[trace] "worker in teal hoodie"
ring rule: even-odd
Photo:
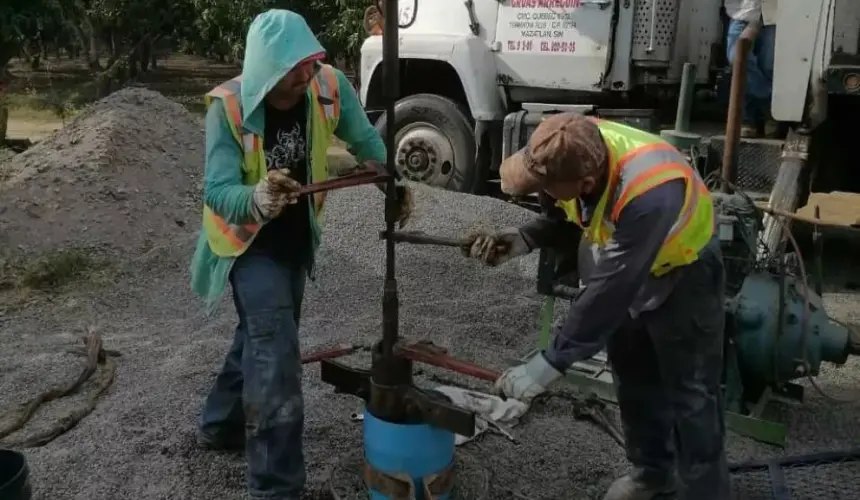
[[[334,135],[346,142],[361,162],[383,162],[387,152],[378,131],[368,122],[352,87],[341,72],[321,62],[325,52],[302,16],[290,11],[275,9],[256,16],[249,29],[241,77],[222,84],[207,94],[203,227],[191,267],[193,288],[213,310],[229,280],[239,321],[226,360],[204,404],[197,437],[200,445],[210,449],[244,448],[248,467],[248,488],[251,499],[299,500],[305,483],[302,435],[304,417],[298,327],[306,276],[313,278],[314,256],[319,243],[324,194],[298,197],[299,185],[325,180],[328,175],[327,150]],[[406,186],[398,186],[400,205],[398,220],[404,224],[411,210],[411,194]]]

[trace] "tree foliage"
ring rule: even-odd
[[[354,62],[365,35],[361,25],[364,10],[373,0],[1,0],[0,5],[0,70],[4,69],[11,58],[18,56],[28,59],[35,67],[48,56],[63,56],[83,59],[94,73],[109,71],[120,61],[131,74],[147,70],[158,48],[167,48],[230,62],[239,62],[243,55],[245,33],[253,17],[269,8],[288,8],[303,15],[328,51],[331,59],[340,56]]]

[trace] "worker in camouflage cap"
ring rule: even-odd
[[[466,254],[494,266],[538,248],[579,251],[579,273],[583,288],[571,307],[567,319],[555,333],[548,347],[526,363],[506,371],[495,384],[508,397],[528,402],[545,391],[575,362],[586,360],[605,348],[613,370],[632,472],[612,484],[604,500],[647,500],[678,492],[682,498],[723,500],[729,498],[720,382],[722,370],[724,268],[715,229],[712,199],[699,175],[680,152],[656,136],[618,123],[572,114],[559,114],[542,121],[523,150],[507,159],[500,168],[502,190],[511,195],[538,194],[546,213],[522,227],[475,235],[464,248]],[[676,484],[676,469],[683,485]]]

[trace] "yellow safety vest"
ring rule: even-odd
[[[310,85],[309,128],[310,134],[310,182],[321,182],[328,178],[327,150],[339,120],[340,108],[338,79],[334,70],[330,65],[323,64]],[[222,100],[231,130],[238,144],[242,146],[244,153],[244,160],[242,167],[244,185],[256,185],[267,173],[263,142],[263,137],[242,129],[242,113],[240,97],[241,76],[223,83],[206,94],[205,99],[207,108],[216,99]],[[203,212],[203,226],[211,251],[219,257],[237,257],[247,249],[260,229],[260,224],[230,224],[204,203]],[[310,213],[314,238],[318,241],[325,196],[325,192],[315,193]]]
[[[715,229],[712,196],[698,173],[678,150],[658,136],[619,123],[594,119],[609,150],[609,176],[607,185],[587,226],[583,223],[578,200],[560,201],[556,204],[565,211],[568,220],[583,228],[585,237],[600,247],[604,246],[612,236],[614,227],[622,210],[631,200],[657,186],[674,179],[685,179],[686,190],[683,208],[657,256],[651,270],[652,275],[660,276],[677,267],[687,265],[697,260],[700,250],[706,246],[713,236]]]

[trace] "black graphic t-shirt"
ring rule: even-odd
[[[264,151],[268,170],[288,168],[291,177],[303,185],[308,183],[309,146],[307,142],[307,117],[306,104],[303,100],[290,110],[279,110],[265,103]],[[311,245],[311,231],[309,215],[309,196],[302,196],[296,204],[286,206],[279,216],[265,225],[255,239],[254,245],[257,250],[265,252],[280,260],[296,265],[305,264],[310,257]]]

